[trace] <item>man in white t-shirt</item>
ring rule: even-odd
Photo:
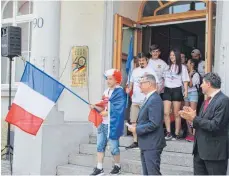
[[[157,44],[153,44],[150,48],[150,53],[152,56],[152,57],[149,61],[148,67],[149,67],[156,72],[159,83],[158,84],[158,93],[161,94],[164,92],[164,84],[163,75],[166,70],[168,70],[169,67],[168,66],[166,63],[166,62],[159,58],[161,53],[159,46]]]
[[[200,58],[202,57],[201,53],[199,49],[194,49],[191,53],[192,58],[198,60],[199,61],[198,66],[198,71],[202,78],[203,78],[203,77],[205,74],[205,61],[204,61]]]
[[[138,67],[134,69],[130,78],[130,84],[127,89],[126,91],[128,95],[133,89],[132,102],[130,114],[130,122],[134,125],[135,125],[138,117],[138,115],[141,105],[143,102],[145,98],[145,95],[142,93],[141,92],[139,85],[141,78],[142,77],[146,74],[151,74],[155,76],[157,84],[158,82],[157,76],[154,70],[149,67],[148,66],[148,59],[143,53],[139,53],[137,57],[138,59],[139,67]],[[134,148],[138,147],[137,138],[137,134],[135,133],[133,133],[134,141],[134,143],[130,145],[127,149]]]

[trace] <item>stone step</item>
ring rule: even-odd
[[[70,155],[69,158],[69,164],[73,164],[81,166],[94,167],[96,164],[96,156],[87,154],[88,155],[83,154],[80,154],[76,155]],[[165,164],[161,164],[161,173],[165,175],[192,175],[193,173],[192,168],[190,167],[177,166],[173,165]],[[141,172],[142,170],[140,161],[124,159],[121,159],[121,164],[123,173],[124,172],[138,174],[142,174]],[[105,157],[104,160],[104,166],[103,164],[104,169],[111,169],[113,164],[113,159],[110,157]]]
[[[81,166],[70,164],[66,164],[68,165],[58,166],[57,169],[57,175],[87,175],[91,174],[92,171],[92,167]]]
[[[193,144],[192,142],[188,142],[184,140],[180,140],[176,141],[168,141],[166,142],[167,146],[164,149],[164,151],[180,153],[187,153],[191,154],[192,152]],[[120,138],[120,145],[121,147],[125,147],[131,145],[133,142],[133,137],[129,136],[124,136]],[[96,144],[97,135],[90,135],[89,139],[89,143],[92,144]]]
[[[120,142],[120,146],[126,147],[127,146],[131,145],[133,142],[133,137],[129,136],[122,136],[124,137],[120,137],[120,141],[118,142]],[[97,136],[95,135],[90,135],[89,138],[89,143],[94,144],[96,144],[97,138]]]
[[[66,164],[68,165],[58,166],[57,169],[57,175],[90,175],[93,171],[93,167],[82,166],[70,164]],[[110,168],[108,169],[104,169],[104,173],[108,175],[109,175],[110,169]],[[135,175],[131,173],[126,173],[122,172],[121,175]]]
[[[179,153],[169,152],[163,151],[162,154],[161,163],[166,164],[176,165],[181,166],[189,167],[193,167],[193,157],[191,154]],[[127,150],[123,147],[120,147],[121,157],[121,159],[135,160],[140,161],[140,151],[138,148],[134,149]],[[96,153],[96,145],[94,144],[80,144],[79,149],[79,153],[82,154],[86,154],[95,155]],[[110,157],[111,157],[111,154],[108,146],[106,151],[105,156]]]

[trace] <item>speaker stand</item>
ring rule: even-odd
[[[1,151],[2,155],[1,156],[2,159],[5,155],[5,159],[8,160],[9,160],[10,164],[10,171],[12,176],[12,160],[13,152],[13,148],[10,143],[10,127],[11,127],[10,123],[8,123],[7,136],[7,144]],[[9,67],[9,101],[8,110],[10,110],[11,106],[11,101],[12,95],[11,97],[12,88],[12,84],[11,86],[12,80],[12,67],[13,57],[9,57],[9,62],[10,60]],[[3,151],[6,151],[4,154]]]

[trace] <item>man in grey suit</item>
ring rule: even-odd
[[[221,85],[221,79],[217,74],[213,73],[208,73],[203,77],[203,82],[201,86],[203,92],[207,97],[201,108],[199,116],[196,115],[196,111],[193,110],[189,107],[185,107],[180,113],[181,117],[193,123],[193,127],[196,129],[194,147],[193,146],[194,162],[194,175],[226,175],[229,151],[228,133],[229,123],[229,98],[220,91]]]
[[[163,128],[163,113],[164,115],[163,107],[163,103],[160,97],[156,91],[156,81],[154,75],[148,74],[141,78],[140,85],[141,90],[146,96],[144,101],[139,112],[136,126],[129,126],[129,131],[138,133],[137,134],[139,147],[141,151],[141,159],[143,171],[143,175],[161,175],[160,170],[161,154],[163,149],[166,145]]]

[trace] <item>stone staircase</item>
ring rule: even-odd
[[[167,144],[162,153],[161,164],[161,173],[164,175],[193,175],[193,164],[191,152],[192,150],[192,143],[184,141],[168,141]],[[89,140],[89,144],[79,144],[75,151],[71,152],[68,159],[68,164],[57,167],[57,175],[89,175],[92,171],[96,164],[96,136],[92,135]],[[125,150],[125,146],[129,145],[133,142],[131,137],[121,137],[120,142],[121,159],[122,171],[122,175],[137,175],[141,174],[142,168],[141,169],[140,153],[139,149]],[[104,161],[104,165],[103,165],[105,173],[109,173],[112,167],[113,160],[110,153],[108,145]]]

